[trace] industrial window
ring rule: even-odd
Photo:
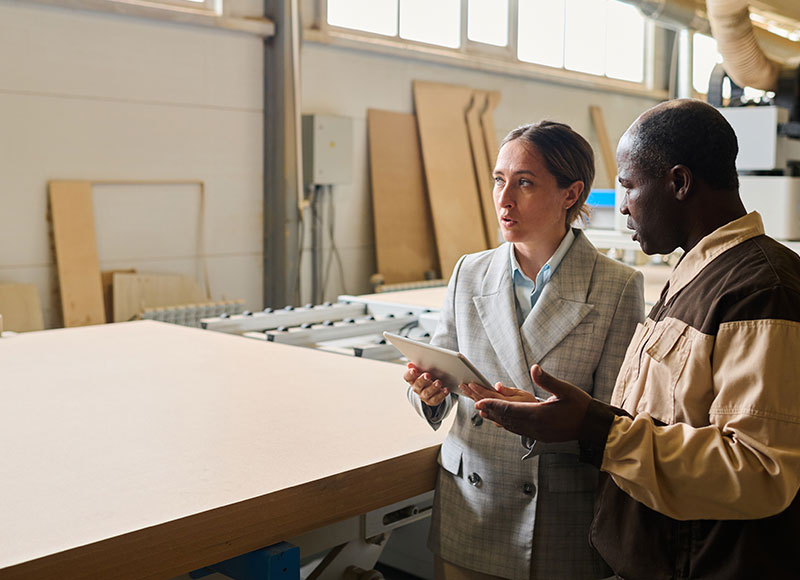
[[[523,61],[634,82],[642,82],[644,78],[645,31],[645,20],[636,7],[614,0],[519,0],[518,37],[518,58]]]
[[[428,0],[400,0],[399,25],[399,34],[401,38],[453,48],[457,48],[461,45],[460,24],[461,0],[439,0],[435,2]]]
[[[710,76],[715,65],[722,62],[722,58],[717,49],[717,42],[712,37],[698,33],[694,33],[692,41],[692,82],[694,91],[700,94],[707,94]]]
[[[485,0],[469,0],[467,16],[467,36],[470,41],[501,47],[508,45],[509,37],[508,33],[509,25],[509,7],[507,1]]]
[[[461,10],[461,0],[439,0],[432,2],[425,0],[327,0],[327,21],[329,25],[421,42],[434,45],[457,48],[461,45],[460,32]]]
[[[329,0],[327,4],[327,20],[329,25],[364,31],[387,36],[396,36],[398,29],[398,0]]]
[[[500,56],[506,61],[531,63],[637,83],[644,81],[646,27],[645,19],[635,7],[616,0],[326,0],[327,25],[450,49],[456,52]]]

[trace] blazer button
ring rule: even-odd
[[[467,476],[467,478],[470,484],[476,487],[480,487],[482,483],[482,479],[477,473],[473,473]]]
[[[471,421],[473,425],[473,426],[478,427],[483,423],[483,419],[480,415],[479,413],[472,414]]]
[[[534,493],[535,487],[532,483],[524,483],[522,489],[524,494],[528,495],[532,495]]]

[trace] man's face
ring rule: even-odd
[[[682,219],[678,212],[677,202],[672,191],[669,172],[662,177],[652,177],[631,159],[631,149],[634,141],[627,131],[621,139],[617,150],[618,180],[626,192],[619,210],[622,214],[627,216],[627,226],[634,231],[633,239],[639,243],[644,254],[669,254],[678,247],[680,238],[679,231],[682,227]]]

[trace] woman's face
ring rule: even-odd
[[[583,182],[577,181],[563,189],[559,187],[553,174],[548,171],[537,147],[518,138],[507,143],[500,149],[493,174],[494,180],[493,200],[504,240],[519,243],[533,243],[561,239],[566,231],[566,210],[575,203],[583,188]]]

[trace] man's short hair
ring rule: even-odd
[[[653,177],[660,177],[677,164],[686,165],[695,177],[703,180],[706,184],[715,189],[738,189],[738,178],[735,162],[738,151],[738,142],[734,131],[722,114],[712,106],[697,100],[683,100],[673,102],[642,117],[632,133],[631,160],[644,173]]]

